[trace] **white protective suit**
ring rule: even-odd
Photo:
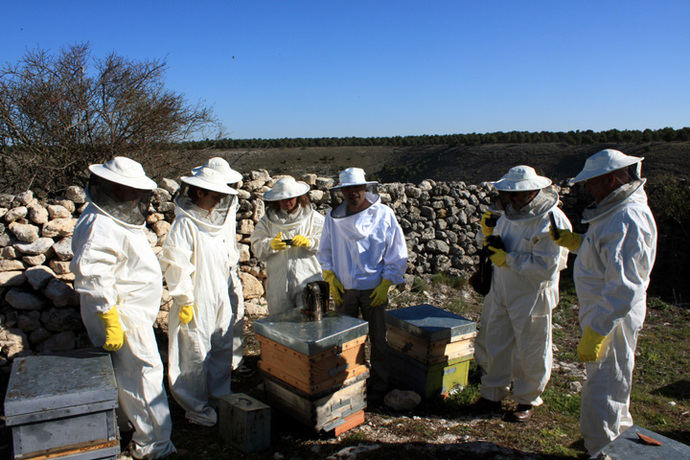
[[[346,201],[326,216],[317,258],[323,270],[333,271],[346,290],[369,290],[377,287],[384,278],[395,284],[402,283],[407,264],[407,247],[403,232],[392,209],[380,202],[378,195],[367,193],[367,199],[373,204],[366,209],[353,215],[346,215]]]
[[[80,217],[75,227],[72,243],[74,257],[69,267],[75,275],[74,285],[80,296],[82,318],[93,345],[102,346],[105,341],[104,325],[98,316],[116,306],[124,335],[124,344],[119,350],[111,353],[118,387],[118,396],[120,408],[134,427],[132,452],[135,458],[161,458],[176,451],[170,439],[172,422],[163,381],[164,370],[158,350],[153,328],[160,306],[162,290],[162,277],[160,267],[144,231],[144,225],[132,225],[113,218],[91,202]]]
[[[258,259],[266,261],[267,278],[266,283],[266,292],[269,315],[282,312],[295,307],[303,307],[303,290],[308,282],[323,280],[321,267],[316,257],[316,253],[319,247],[324,219],[322,215],[310,207],[306,208],[301,206],[292,214],[279,210],[267,209],[266,213],[258,223],[251,237],[251,242],[253,253]],[[281,231],[283,239],[290,239],[297,235],[304,235],[310,242],[310,248],[291,246],[284,250],[277,251],[271,248],[270,242]]]
[[[225,229],[227,233],[226,237],[226,241],[230,258],[229,265],[230,277],[228,281],[228,292],[234,316],[233,337],[233,349],[232,368],[235,369],[240,366],[243,360],[243,332],[245,309],[242,283],[239,274],[239,260],[240,256],[236,238],[237,212],[239,201],[236,197],[233,201],[228,214]]]
[[[159,258],[173,302],[169,317],[169,379],[171,393],[185,410],[187,418],[197,424],[212,426],[217,422],[217,415],[208,398],[218,398],[231,392],[231,372],[233,348],[233,331],[234,317],[228,294],[228,282],[230,275],[230,257],[224,220],[208,216],[208,212],[196,207],[186,195],[176,198],[176,218],[167,236]],[[179,313],[182,306],[194,304],[193,320],[188,324],[180,324]]]
[[[481,316],[481,325],[477,341],[477,357],[485,372],[481,380],[480,394],[491,401],[500,401],[508,395],[511,382],[514,400],[519,404],[541,405],[542,401],[540,397],[550,377],[552,362],[551,312],[559,302],[559,283],[560,271],[566,267],[568,251],[555,244],[549,237],[549,212],[553,212],[557,225],[561,228],[571,228],[570,222],[557,206],[558,196],[552,187],[542,189],[531,202],[518,212],[514,212],[510,206],[498,220],[492,235],[500,236],[505,246],[507,266],[494,266],[490,291],[485,298]]]
[[[586,363],[587,378],[582,390],[580,423],[587,450],[592,454],[610,442],[633,424],[629,407],[636,342],[646,314],[646,292],[656,253],[657,233],[655,221],[647,203],[647,196],[643,189],[644,180],[637,180],[618,188],[592,209],[585,210],[582,221],[590,225],[578,250],[574,268],[574,280],[580,305],[579,320],[583,332],[587,326],[604,337],[600,360]]]

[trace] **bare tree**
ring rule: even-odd
[[[0,71],[0,164],[4,169],[0,189],[19,190],[30,187],[34,179],[48,193],[72,183],[89,162],[105,160],[116,154],[142,155],[158,146],[187,139],[196,133],[221,128],[209,109],[202,104],[189,105],[181,94],[165,88],[163,80],[166,69],[165,60],[132,61],[113,53],[99,60],[90,57],[89,44],[78,44],[62,50],[56,57],[43,50],[27,52],[15,65],[7,64]]]

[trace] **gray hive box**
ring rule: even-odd
[[[311,321],[305,320],[297,308],[293,310],[254,321],[254,328],[255,333],[294,350],[306,356],[310,356],[343,344],[368,333],[368,323],[360,319],[348,316],[333,314],[329,314],[318,321]]]
[[[219,398],[219,432],[223,440],[245,453],[258,452],[269,448],[271,439],[271,410],[269,406],[243,393],[234,393]]]
[[[114,458],[120,452],[119,437],[115,412],[117,405],[117,388],[110,356],[106,352],[90,350],[81,350],[67,355],[32,356],[14,359],[4,404],[6,423],[12,430],[14,459],[45,458],[75,459]]]
[[[410,307],[386,311],[386,323],[408,332],[413,335],[424,339],[430,342],[444,341],[453,342],[455,338],[476,332],[476,323],[447,311],[428,304],[423,304]]]
[[[686,459],[690,458],[690,446],[684,444],[638,426],[634,425],[625,431],[613,441],[593,455],[592,458],[607,458],[613,460],[649,460],[660,459],[667,460]],[[638,433],[648,436],[662,443],[661,446],[648,445],[642,442],[638,436]]]

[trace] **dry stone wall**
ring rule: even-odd
[[[0,367],[5,367],[12,358],[28,353],[66,350],[89,345],[80,317],[78,295],[73,288],[74,275],[68,269],[72,257],[71,236],[78,217],[86,205],[85,193],[81,187],[73,186],[66,190],[64,198],[41,203],[28,191],[18,195],[0,194]],[[404,283],[410,287],[415,276],[444,272],[465,277],[470,274],[479,256],[475,238],[481,213],[487,209],[491,198],[487,185],[468,185],[462,182],[438,182],[426,180],[418,184],[389,183],[378,186],[382,202],[394,209],[406,236],[410,256]],[[263,281],[266,277],[264,264],[253,257],[249,243],[250,236],[265,210],[262,196],[280,176],[271,177],[266,170],[250,171],[239,188],[239,210],[237,216],[237,238],[240,251],[240,267],[247,309],[250,314],[265,313]],[[163,179],[153,194],[152,211],[147,220],[147,233],[154,252],[159,252],[174,218],[174,204],[171,199],[179,186],[175,180]],[[339,199],[329,190],[335,179],[307,174],[300,178],[311,186],[309,197],[316,208],[324,213]],[[167,331],[167,314],[172,299],[165,289],[157,325],[160,330]]]

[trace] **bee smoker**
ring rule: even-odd
[[[309,321],[318,321],[322,319],[324,315],[328,310],[329,302],[329,286],[327,282],[323,281],[315,281],[307,284],[303,291],[304,307],[301,309],[302,317]]]

